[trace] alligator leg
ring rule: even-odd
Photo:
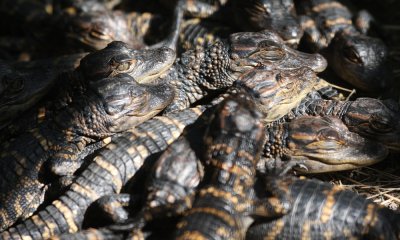
[[[273,177],[266,177],[265,182],[266,190],[272,194],[272,197],[261,198],[255,201],[255,210],[253,214],[254,217],[280,217],[289,213],[292,207],[292,201],[288,195],[287,190],[288,184],[284,182],[279,182],[275,181]]]
[[[114,223],[118,223],[125,222],[128,218],[129,213],[128,212],[125,208],[125,207],[129,207],[131,208],[138,199],[133,197],[129,194],[124,193],[122,194],[113,194],[105,196],[97,200],[94,204],[100,209],[102,213],[101,214],[107,215],[107,218],[111,220]],[[100,214],[95,214],[98,215]]]
[[[63,145],[60,150],[55,153],[48,161],[49,168],[52,174],[61,177],[58,181],[58,185],[62,190],[69,186],[72,182],[74,178],[73,173],[74,175],[75,171],[81,167],[86,157],[91,154],[95,151],[103,147],[111,141],[110,137],[103,139],[103,140],[87,146],[83,149],[79,148],[76,144],[71,144],[73,143]]]

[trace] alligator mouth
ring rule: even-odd
[[[149,74],[140,78],[138,78],[135,80],[142,84],[153,83],[152,81],[155,80],[168,71],[173,64],[174,62],[173,60],[172,62],[166,65],[158,71]]]
[[[369,145],[357,146],[353,148],[347,147],[340,151],[332,149],[320,150],[316,153],[309,153],[297,154],[297,156],[294,156],[290,159],[306,167],[306,169],[300,167],[295,170],[304,173],[315,173],[330,172],[347,170],[351,170],[353,169],[371,165],[381,161],[386,158],[389,152],[387,148],[382,145],[379,144],[375,145]],[[362,149],[366,150],[369,149],[372,151],[363,153],[354,149]]]
[[[310,174],[323,173],[340,171],[356,169],[366,165],[359,165],[351,163],[329,164],[319,161],[321,160],[315,159],[309,159],[302,161],[300,160],[296,161],[299,165],[300,166],[295,166],[293,169],[297,172],[304,174]]]

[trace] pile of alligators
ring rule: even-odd
[[[302,175],[351,170],[380,162],[400,149],[400,107],[394,87],[394,77],[388,61],[389,52],[376,21],[366,10],[355,11],[356,7],[332,0],[125,0],[3,0],[0,6],[0,239],[333,239],[400,239],[400,213],[375,203],[349,190]]]

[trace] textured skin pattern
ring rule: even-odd
[[[66,193],[43,210],[39,212],[15,227],[3,232],[0,237],[7,239],[11,236],[16,238],[31,237],[34,239],[46,239],[56,234],[77,232],[80,228],[83,220],[84,213],[89,205],[96,200],[103,196],[119,192],[124,184],[133,176],[142,165],[145,159],[150,155],[159,152],[163,150],[176,139],[177,139],[187,125],[193,123],[200,115],[205,107],[199,107],[179,112],[173,113],[167,117],[156,117],[137,126],[134,130],[130,130],[115,138],[103,149],[97,153],[95,159],[81,175],[74,182]]]
[[[54,240],[110,240],[125,239],[123,235],[122,234],[118,234],[106,229],[97,229],[91,228],[72,234],[62,234],[64,235],[56,236],[49,239]],[[137,232],[136,234],[132,236],[132,239],[139,240],[144,240],[144,238],[141,232]]]
[[[259,170],[265,167],[269,170],[280,169],[285,165],[301,164],[303,168],[296,168],[296,171],[304,173],[318,173],[348,170],[370,165],[378,162],[387,157],[388,151],[385,145],[362,137],[358,134],[350,131],[346,125],[338,117],[300,116],[287,123],[275,124],[266,130],[266,136],[267,140],[264,149],[264,158],[259,163]]]
[[[173,68],[166,77],[176,89],[176,96],[174,101],[167,109],[167,111],[173,111],[183,109],[187,107],[192,103],[206,96],[211,92],[229,87],[242,75],[256,69],[260,66],[264,66],[272,70],[277,70],[277,76],[280,72],[285,72],[282,76],[282,82],[294,75],[302,73],[311,79],[316,80],[315,73],[323,71],[326,67],[326,61],[320,54],[308,54],[297,51],[285,45],[284,41],[274,32],[242,32],[231,34],[227,41],[218,41],[212,45],[207,47],[203,47],[199,46],[182,54],[181,58],[176,61]],[[294,85],[302,85],[299,91],[302,95],[306,90],[311,88],[312,84],[301,84],[300,81]],[[288,92],[295,91],[291,88]]]
[[[233,12],[235,16],[237,25],[243,30],[251,31],[271,30],[275,31],[284,39],[286,43],[292,46],[297,46],[303,33],[296,15],[293,0],[232,0],[234,7]]]
[[[46,120],[37,127],[6,142],[2,145],[2,154],[0,158],[0,170],[2,174],[0,201],[0,216],[2,229],[10,225],[19,218],[25,218],[32,214],[41,202],[45,187],[49,180],[49,167],[51,172],[60,176],[71,176],[82,163],[85,155],[85,147],[101,147],[107,143],[107,137],[133,126],[155,115],[165,107],[164,101],[168,102],[167,98],[156,99],[159,93],[156,86],[139,86],[129,75],[119,75],[113,78],[108,78],[97,81],[95,86],[91,88],[67,109],[61,111],[52,118]],[[134,97],[135,90],[140,94],[144,92],[151,95],[149,105],[137,109],[136,101],[142,102],[142,97]],[[170,102],[174,94],[170,89]],[[119,101],[113,102],[114,97],[119,97]],[[127,102],[120,106],[122,98]],[[162,96],[167,97],[168,93]]]
[[[400,149],[400,107],[397,102],[389,100],[382,100],[371,98],[359,98],[353,101],[346,101],[328,100],[322,99],[320,95],[314,92],[310,94],[304,99],[301,102],[297,108],[291,110],[291,112],[284,118],[293,119],[299,116],[305,115],[326,116],[334,116],[340,118],[350,131],[354,132],[366,138],[373,140],[377,140],[391,149]]]
[[[65,22],[66,28],[68,32],[68,37],[85,47],[88,50],[100,50],[107,46],[107,44],[113,41],[122,41],[127,43],[131,48],[139,49],[145,47],[143,40],[144,36],[149,29],[151,20],[153,16],[147,12],[142,14],[133,12],[134,13],[127,14],[121,11],[112,11],[105,9],[106,10],[91,12],[85,12],[75,16],[66,17]]]
[[[62,81],[68,81],[69,79],[60,77],[61,73],[72,71],[79,65],[79,61],[87,54],[75,54],[54,58],[29,62],[24,64],[18,63],[10,65],[0,65],[0,78],[3,79],[0,85],[0,129],[8,125],[11,120],[30,108],[35,104],[56,84],[66,84]],[[2,136],[7,136],[7,134],[1,134]]]
[[[251,203],[255,196],[251,190],[255,179],[255,165],[259,158],[264,139],[263,128],[261,121],[261,114],[254,109],[254,103],[240,93],[225,100],[219,107],[215,117],[212,121],[206,139],[208,147],[208,167],[203,185],[198,191],[197,197],[192,208],[186,212],[184,216],[177,226],[176,239],[243,239],[246,226],[245,219],[251,208]]]
[[[300,14],[304,14],[301,18],[301,24],[304,31],[304,41],[313,52],[321,52],[328,60],[330,66],[335,72],[340,77],[354,86],[364,91],[373,92],[383,89],[391,85],[391,77],[388,69],[386,60],[388,55],[388,51],[383,41],[377,38],[370,37],[363,34],[366,30],[364,25],[362,32],[358,31],[352,20],[352,14],[347,7],[338,1],[322,0],[296,0],[296,6]]]
[[[176,88],[176,96],[174,101],[167,107],[166,111],[168,112],[185,109],[191,104],[207,95],[207,92],[228,87],[233,84],[233,79],[229,75],[230,59],[227,45],[222,42],[218,42],[211,46],[206,48],[199,47],[194,50],[188,51],[182,54],[181,58],[174,64],[174,67],[167,78],[171,80],[171,84]]]
[[[397,239],[400,237],[399,233],[399,215],[386,208],[381,208],[376,204],[353,192],[333,185],[316,180],[299,179],[292,177],[268,177],[266,183],[268,189],[268,185],[278,185],[280,191],[285,193],[285,197],[291,202],[291,211],[282,217],[270,220],[260,219],[253,223],[247,233],[246,239],[250,240],[261,239],[352,239]]]
[[[337,1],[321,0],[299,0],[294,2],[296,2],[296,6],[302,14],[306,15],[305,19],[302,19],[302,23],[307,39],[311,45],[312,43],[315,52],[327,47],[335,36],[336,33],[343,30],[347,30],[350,33],[356,33],[356,31],[352,24],[352,14],[346,7]]]

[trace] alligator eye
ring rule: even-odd
[[[129,62],[126,62],[122,63],[117,66],[117,70],[123,72],[121,71],[126,71],[130,68],[130,64]]]
[[[340,136],[339,136],[338,132],[332,129],[323,129],[318,132],[318,139],[321,140],[331,140],[338,141],[340,140]]]
[[[111,66],[118,72],[121,73],[127,72],[134,67],[134,66],[136,62],[135,60],[131,59],[127,61],[128,60],[120,61],[116,61],[114,58],[111,62]]]
[[[391,126],[390,119],[381,116],[373,115],[372,116],[369,122],[372,129],[379,132],[384,132],[384,133],[388,132],[393,131],[393,128]]]
[[[356,64],[362,64],[362,61],[359,55],[354,49],[355,48],[349,47],[345,47],[343,51],[344,57],[349,61]]]
[[[264,60],[269,61],[278,61],[285,57],[285,52],[278,43],[272,41],[266,40],[267,41],[263,41],[258,44],[258,50],[252,54],[251,53],[251,58],[255,58],[262,61]]]

